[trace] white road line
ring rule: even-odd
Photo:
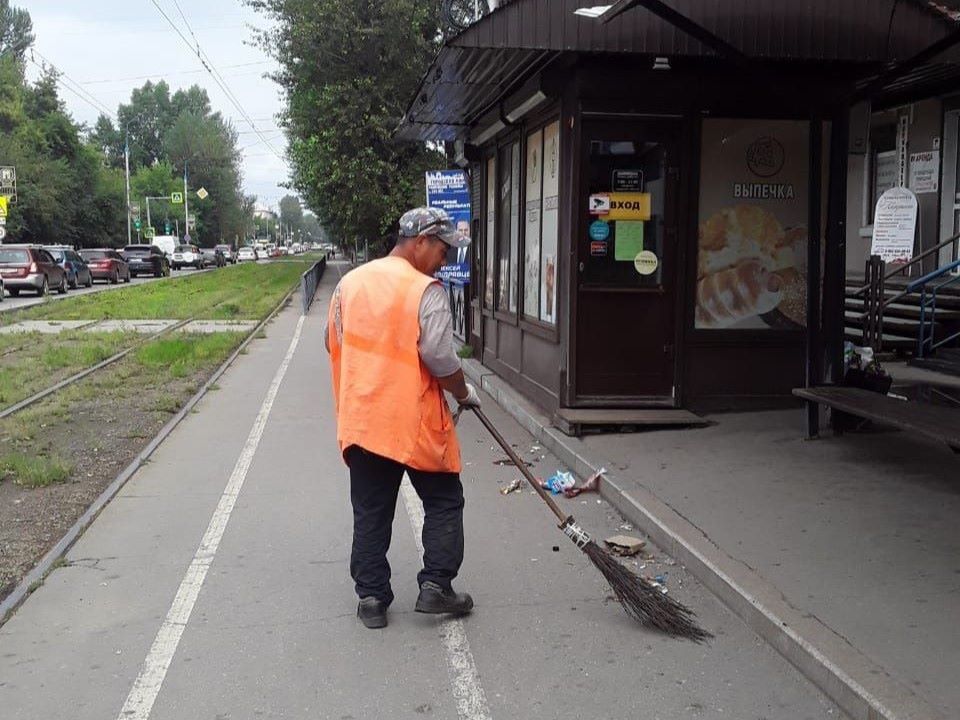
[[[274,377],[233,471],[196,553],[181,583],[176,596],[145,660],[138,676],[118,716],[118,720],[145,720],[149,718],[171,662],[190,617],[209,568],[214,559],[236,501],[258,446],[280,386],[299,342],[305,317],[301,316],[286,354]]]
[[[458,714],[461,720],[493,720],[474,660],[462,621],[455,618],[446,618],[439,622],[439,631],[446,653],[452,676],[452,690],[457,706]],[[423,555],[422,534],[424,515],[422,504],[408,478],[404,477],[401,487],[405,506],[414,532],[415,540],[419,552]]]

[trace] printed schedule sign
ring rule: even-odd
[[[899,187],[888,189],[879,199],[875,211],[871,249],[871,255],[879,255],[884,262],[897,263],[908,262],[912,257],[914,247],[918,208],[917,198],[911,190]]]

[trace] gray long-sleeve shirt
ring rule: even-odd
[[[418,349],[421,360],[435,377],[447,377],[460,369],[460,361],[454,347],[452,327],[452,317],[447,294],[442,285],[433,282],[425,291],[421,299],[418,316],[420,329]],[[331,300],[337,309],[334,316],[335,326],[338,338],[342,341],[342,329],[339,310],[340,294],[340,286],[338,283]],[[324,331],[325,342],[329,353],[328,328],[325,324]]]

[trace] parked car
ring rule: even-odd
[[[124,259],[128,263],[131,275],[135,277],[141,274],[151,274],[156,278],[170,276],[170,265],[168,259],[160,248],[154,245],[140,244],[126,246],[121,253]]]
[[[226,261],[222,252],[217,248],[203,248],[200,250],[203,260],[203,265],[206,266],[216,267],[218,268],[226,265]]]
[[[88,264],[94,280],[103,280],[111,284],[115,284],[121,281],[130,282],[131,277],[128,263],[118,251],[110,248],[100,248],[96,249],[81,249],[80,254]]]
[[[38,296],[45,296],[50,288],[55,288],[60,294],[65,294],[68,288],[67,275],[51,254],[39,245],[0,245],[0,275],[10,296],[18,296],[21,290],[35,291]]]
[[[250,246],[245,246],[240,248],[237,254],[237,262],[252,261],[256,261],[258,257],[256,249]]]
[[[203,257],[198,247],[194,245],[180,245],[175,248],[172,258],[171,265],[175,271],[185,266],[191,266],[198,270],[202,269],[204,264]]]
[[[91,287],[93,283],[92,274],[86,261],[70,246],[45,246],[45,248],[65,271],[67,275],[68,286],[73,289],[81,285],[85,287]]]
[[[223,254],[226,261],[231,264],[235,264],[237,261],[237,252],[229,245],[225,244],[221,244],[216,246]]]

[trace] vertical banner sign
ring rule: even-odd
[[[440,170],[425,172],[427,205],[444,210],[452,219],[460,235],[469,241],[471,215],[469,186],[466,173],[461,170]],[[437,271],[436,277],[443,282],[449,295],[454,324],[454,335],[461,340],[466,340],[468,329],[466,319],[467,308],[465,286],[470,280],[469,247],[451,248],[448,252],[445,264]]]
[[[560,128],[558,120],[544,128],[544,144],[542,192],[543,206],[541,225],[541,248],[542,262],[540,296],[540,320],[553,326],[557,321],[557,297],[559,280],[557,267],[558,253],[559,199],[560,165]]]
[[[697,279],[695,303],[695,327],[699,329],[799,329],[806,325],[806,315],[809,122],[782,120],[706,119],[703,124],[701,166]]]
[[[428,206],[443,209],[454,220],[458,233],[470,240],[470,221],[471,217],[469,188],[466,173],[461,170],[426,171],[426,197]],[[453,248],[448,254],[446,262],[435,275],[443,281],[456,280],[463,283],[469,283],[469,248]]]

